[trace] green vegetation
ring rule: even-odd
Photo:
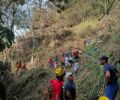
[[[24,100],[37,99],[39,98],[44,99],[44,92],[46,88],[49,84],[48,81],[49,81],[52,76],[53,78],[52,72],[51,74],[50,70],[45,69],[41,68],[36,68],[32,69],[26,72],[22,71],[21,72],[18,79],[14,81],[12,86],[10,90],[10,98],[8,99],[15,99],[15,98],[19,100],[22,100],[20,99]]]
[[[0,9],[0,51],[2,51],[6,48],[10,48],[12,45],[14,41],[14,35],[13,31],[12,31],[6,27],[4,25],[3,19],[2,18],[4,14],[3,11],[2,13]]]
[[[104,54],[110,56],[110,61],[113,65],[116,60],[120,58],[120,22],[119,24],[120,16],[119,10],[120,8],[120,0],[116,0],[113,6],[111,6],[114,0],[49,0],[46,8],[40,9],[39,10],[36,6],[33,10],[35,18],[29,23],[32,27],[32,31],[28,33],[17,41],[16,45],[17,49],[13,48],[10,51],[12,60],[16,61],[21,59],[24,61],[29,63],[33,56],[33,62],[42,61],[47,68],[47,61],[49,56],[51,55],[53,56],[56,52],[58,53],[65,48],[69,48],[71,46],[75,46],[84,50],[85,52],[81,56],[81,66],[83,69],[79,71],[78,79],[75,81],[77,86],[77,100],[87,100],[95,96],[99,96],[103,95],[105,79],[103,77],[102,68],[99,64],[98,60],[99,56]],[[53,72],[49,70],[41,68],[35,68],[30,70],[25,73],[21,73],[17,80],[14,81],[10,92],[13,97],[20,99],[22,97],[26,100],[26,98],[35,98],[44,96],[43,91],[45,87],[49,83],[49,79],[53,78]],[[12,31],[6,27],[1,17],[5,14],[0,11],[0,51],[4,50],[7,47],[11,47],[14,41],[14,35]],[[84,46],[82,42],[90,40],[88,44]],[[24,22],[24,20],[19,19],[20,22]],[[119,70],[120,69],[120,65],[117,65]],[[103,16],[101,20],[99,21],[101,16]]]

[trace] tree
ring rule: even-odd
[[[15,15],[17,10],[17,6],[21,4],[25,4],[24,3],[25,0],[0,0],[0,52],[4,50],[6,48],[10,48],[14,42],[15,36],[13,32],[13,28],[15,23]],[[12,17],[13,18],[9,20],[13,20],[10,22],[12,23],[8,22],[9,25],[10,23],[10,27],[8,27],[5,21],[6,20],[8,20],[5,15],[6,14],[8,14],[10,18],[11,15]]]
[[[50,1],[50,3],[47,4],[51,5],[49,4],[52,3],[52,5],[54,5],[57,9],[57,10],[60,14],[62,10],[63,12],[66,8],[66,6],[69,2],[69,0],[48,0],[49,3]]]
[[[14,39],[14,35],[13,31],[4,26],[4,23],[2,19],[3,13],[3,11],[2,13],[0,9],[0,52],[4,50],[6,48],[10,48],[11,47],[13,43],[15,38]]]

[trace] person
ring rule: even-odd
[[[66,51],[66,55],[70,56],[71,58],[72,56],[72,52],[71,47]]]
[[[72,64],[68,61],[70,61],[69,56],[70,55],[66,55],[65,60],[65,67],[67,67],[71,65]]]
[[[50,56],[50,58],[48,60],[49,67],[53,69],[54,67],[54,62],[52,56]]]
[[[106,56],[104,55],[100,57],[100,64],[104,66],[105,67],[103,67],[106,80],[107,84],[106,83],[105,96],[106,96],[111,100],[115,100],[116,95],[118,91],[118,79],[117,72],[116,68],[112,65],[108,63],[108,59],[110,59]]]
[[[64,89],[65,94],[64,92],[65,96],[65,100],[75,100],[76,98],[76,88],[75,87],[73,74],[69,72],[66,73],[67,83],[65,85],[65,91]]]
[[[20,61],[16,63],[16,69],[17,67],[16,74],[16,76],[19,70],[22,66],[22,61],[20,59]]]
[[[7,100],[7,92],[5,83],[1,80],[0,81],[0,100]]]
[[[57,68],[58,66],[59,59],[57,53],[54,58],[54,68]]]
[[[50,87],[48,89],[49,95],[50,93],[49,97],[50,99],[48,100],[64,100],[63,97],[63,90],[64,80],[65,72],[63,68],[61,67],[57,67],[55,70],[56,79],[52,80],[50,80]]]
[[[73,50],[73,55],[74,59],[79,60],[79,52],[77,48],[75,48],[74,52]]]
[[[65,60],[64,55],[61,55],[60,58],[61,66],[64,67],[65,65]]]
[[[77,76],[79,65],[79,63],[75,58],[74,63],[74,67],[73,65],[74,69],[74,73],[76,77]]]

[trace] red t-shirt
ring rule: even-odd
[[[79,55],[79,51],[74,51],[73,53],[74,57],[78,56]]]
[[[48,61],[50,65],[52,62],[53,64],[53,59],[51,58],[50,57]]]
[[[16,64],[16,68],[18,69],[21,68],[22,65],[20,64]]]
[[[64,83],[64,82],[57,80],[50,80],[51,85],[53,90],[53,98],[50,100],[56,100],[56,96],[59,95],[61,95],[62,91],[62,87]]]

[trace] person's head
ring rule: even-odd
[[[67,80],[74,81],[74,78],[72,73],[71,72],[67,72],[66,75]]]
[[[57,79],[61,81],[63,81],[65,73],[65,70],[61,67],[57,67],[55,70],[55,74]]]
[[[110,59],[106,56],[105,55],[101,56],[99,60],[101,65],[103,65],[107,63],[108,63],[108,59]]]

